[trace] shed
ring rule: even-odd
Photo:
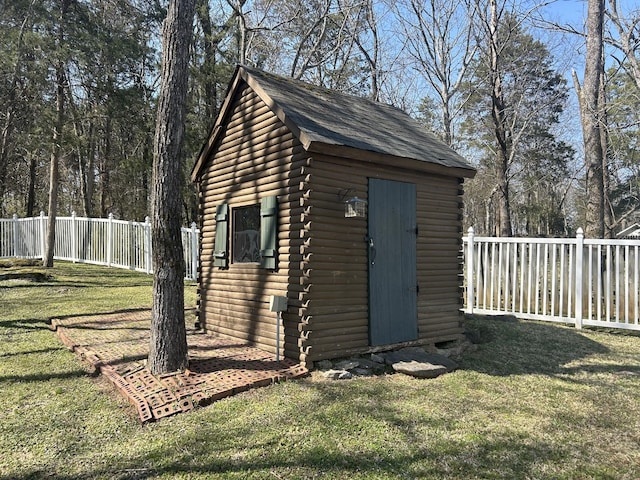
[[[621,239],[640,239],[640,224],[635,223],[620,231],[616,236],[616,238]]]
[[[315,361],[392,348],[401,345],[421,345],[460,339],[462,334],[461,248],[463,180],[476,174],[472,166],[400,109],[239,65],[234,74],[220,112],[194,166],[192,178],[198,185],[201,240],[199,282],[198,321],[206,332],[227,336],[310,365]],[[288,297],[288,305],[278,332],[276,314],[269,310],[272,295]]]

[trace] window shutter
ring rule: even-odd
[[[277,216],[278,212],[276,195],[262,199],[261,204],[261,211],[260,266],[266,269],[276,269],[278,260],[277,243]]]
[[[216,213],[216,228],[214,244],[214,266],[225,268],[228,266],[228,247],[229,237],[228,233],[229,215],[228,204],[222,204],[217,206]]]

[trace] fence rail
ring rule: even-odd
[[[152,272],[151,228],[148,216],[145,222],[115,220],[111,214],[108,218],[91,218],[77,217],[74,212],[71,217],[56,217],[56,240],[54,252],[54,259],[93,264],[134,270],[148,273]],[[44,258],[48,218],[42,212],[39,217],[25,218],[0,219],[0,258]],[[199,245],[199,231],[194,222],[190,228],[182,228],[182,236],[185,265],[185,279],[197,280]]]
[[[640,330],[640,240],[585,239],[582,230],[578,230],[576,238],[563,239],[533,238],[507,238],[475,237],[471,227],[467,237],[463,238],[465,270],[465,311],[469,313],[494,314],[511,314],[525,318],[572,323],[579,329],[584,325]]]

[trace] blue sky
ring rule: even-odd
[[[581,27],[584,19],[586,16],[587,4],[586,0],[557,0],[544,8],[545,16],[548,16],[550,20],[556,21],[564,23],[568,23],[577,28]]]
[[[587,0],[551,0],[547,6],[543,7],[544,15],[549,17],[550,20],[555,20],[559,22],[567,23],[577,28],[581,28],[587,13]],[[621,15],[627,14],[631,11],[640,9],[640,0],[618,0],[618,9]]]

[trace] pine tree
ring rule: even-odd
[[[558,125],[568,94],[566,80],[553,67],[553,59],[545,45],[523,30],[521,22],[515,15],[505,15],[494,33],[501,48],[492,47],[494,58],[481,55],[471,65],[472,75],[466,85],[469,100],[464,109],[463,133],[467,144],[480,157],[480,166],[477,178],[469,183],[468,194],[481,198],[470,198],[469,205],[485,211],[472,213],[477,225],[484,224],[486,233],[504,236],[514,232],[536,234],[562,233],[564,226],[562,208],[566,194],[567,163],[575,153],[568,145],[556,138],[553,127]]]
[[[149,363],[150,370],[156,375],[185,369],[188,362],[187,353],[186,330],[184,319],[184,263],[181,233],[182,181],[181,168],[184,138],[190,43],[193,31],[193,22],[195,10],[195,0],[171,0],[163,27],[163,41],[162,74],[154,146],[152,215],[152,238],[154,273],[153,299]]]

